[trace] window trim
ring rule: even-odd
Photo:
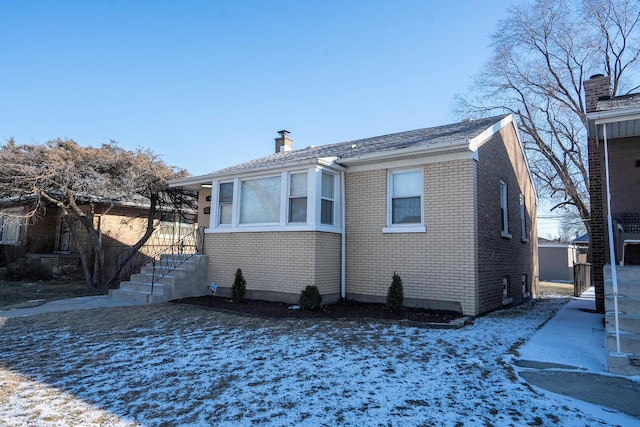
[[[526,201],[524,195],[520,194],[520,215],[521,237],[521,242],[525,243],[529,242],[529,231],[527,225],[527,218]]]
[[[233,181],[234,186],[232,208],[232,219],[231,224],[219,224],[219,213],[216,212],[218,216],[211,215],[209,223],[205,229],[205,233],[256,232],[277,232],[318,231],[332,233],[341,233],[343,229],[343,222],[341,213],[342,201],[340,171],[328,166],[315,164],[311,166],[299,166],[283,169],[279,171],[264,171],[242,175],[230,176],[212,179],[212,206],[219,206],[219,184]],[[278,222],[240,224],[241,197],[241,183],[246,180],[265,178],[280,176],[280,210]],[[307,222],[288,222],[289,216],[290,175],[307,173]],[[322,172],[330,174],[334,177],[333,217],[334,225],[321,224],[321,208]]]
[[[286,224],[294,224],[296,225],[307,224],[309,220],[309,174],[307,170],[303,171],[294,171],[286,173],[286,179],[288,184],[287,193],[286,221]],[[305,221],[291,221],[291,203],[292,199],[301,199],[304,198],[305,202]],[[294,175],[305,175],[306,179],[306,184],[304,196],[291,196],[291,180]]]
[[[232,227],[235,221],[235,212],[237,203],[233,203],[237,200],[237,193],[236,193],[238,186],[237,180],[224,180],[218,182],[214,188],[216,189],[215,200],[216,211],[215,222],[215,227],[220,227],[227,228]],[[220,200],[220,187],[224,184],[232,184],[232,198],[231,203],[226,203],[223,205],[231,205],[231,223],[221,223],[221,210],[222,204]]]
[[[337,183],[337,175],[321,169],[319,176],[319,187],[320,187],[318,200],[319,202],[319,208],[318,223],[323,226],[335,226],[337,217],[336,212],[336,195],[338,194]],[[333,197],[331,198],[324,196],[322,190],[323,178],[325,174],[331,176],[333,183],[333,187],[332,191]],[[331,223],[324,223],[322,220],[322,207],[323,201],[328,201],[332,203],[332,208]]]
[[[8,209],[4,215],[0,215],[0,244],[8,246],[20,246],[21,222],[20,216],[18,216],[22,209],[17,208],[15,209]]]
[[[382,233],[425,233],[426,229],[424,222],[424,171],[422,167],[414,168],[396,168],[387,170],[386,214],[386,227],[382,228]],[[395,174],[404,173],[408,173],[409,172],[418,172],[420,177],[420,210],[420,223],[415,223],[403,224],[393,223],[393,178]]]
[[[500,183],[500,198],[501,220],[501,237],[510,239],[513,237],[509,232],[509,221],[508,198],[508,186],[505,182],[501,180]]]
[[[502,277],[502,303],[503,305],[507,305],[513,302],[513,299],[509,296],[511,285],[510,277],[508,275]]]

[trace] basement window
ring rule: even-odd
[[[509,297],[510,287],[510,280],[509,276],[504,276],[502,280],[502,301],[503,305],[506,305],[511,303],[513,299]]]

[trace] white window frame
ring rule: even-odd
[[[387,200],[386,213],[387,211],[386,226],[382,230],[383,233],[422,233],[426,232],[426,228],[424,224],[424,172],[422,168],[404,168],[402,169],[391,169],[387,170]],[[420,223],[400,224],[395,224],[392,222],[393,200],[393,178],[395,174],[404,173],[408,173],[409,172],[418,172],[420,177],[420,203]]]
[[[338,180],[338,176],[328,171],[322,170],[319,175],[319,185],[320,189],[319,194],[319,208],[318,223],[324,226],[335,226],[337,219],[336,204],[338,187],[337,184]],[[322,207],[323,201],[328,201],[332,203],[332,219],[331,223],[322,223]],[[325,197],[322,192],[323,176],[327,175],[332,177],[333,185],[332,191],[333,195],[332,197]]]
[[[343,227],[341,214],[342,202],[340,171],[317,164],[293,167],[278,172],[250,173],[240,176],[212,180],[212,206],[216,206],[216,216],[211,215],[209,224],[205,231],[207,233],[249,232],[298,231],[321,231],[333,233],[341,233]],[[280,210],[278,222],[240,224],[241,195],[242,181],[266,178],[280,176]],[[307,211],[306,222],[289,222],[290,196],[291,175],[307,173]],[[323,172],[334,176],[333,215],[333,225],[321,224],[322,176]],[[233,182],[232,220],[230,224],[219,224],[219,184]]]
[[[239,179],[237,198],[232,201],[238,205],[237,210],[237,223],[239,227],[246,227],[266,225],[274,224],[275,225],[283,223],[283,206],[289,206],[285,200],[283,204],[283,196],[286,192],[288,186],[285,181],[283,187],[283,174],[271,174],[267,175],[252,177],[246,177]],[[270,179],[277,178],[280,186],[278,200],[278,213],[277,220],[273,221],[255,222],[250,222],[244,223],[240,222],[242,213],[242,186],[244,182]]]
[[[220,227],[230,227],[234,222],[234,215],[236,196],[237,182],[233,180],[227,180],[218,182],[214,188],[216,189],[215,200],[216,198],[216,205],[215,226]],[[231,203],[222,203],[220,199],[220,189],[223,184],[232,184],[232,199]],[[221,223],[222,206],[231,205],[231,223]],[[213,197],[213,191],[212,194]]]
[[[288,173],[286,179],[288,184],[287,193],[287,209],[286,207],[287,224],[305,224],[308,222],[309,214],[309,174],[306,170],[304,171],[296,171]],[[305,221],[292,221],[290,216],[291,212],[291,203],[292,199],[299,199],[304,198],[305,202]],[[304,196],[300,195],[291,195],[291,180],[294,175],[305,175],[306,179],[306,185],[305,192]]]
[[[527,226],[527,216],[526,203],[524,195],[520,194],[520,205],[521,237],[521,241],[525,243],[530,241],[528,236],[529,232]]]
[[[500,180],[500,197],[501,219],[501,237],[508,238],[512,237],[509,231],[509,223],[508,200],[508,185],[504,182]]]

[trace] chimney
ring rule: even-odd
[[[275,153],[279,153],[293,150],[293,140],[288,137],[289,131],[285,130],[278,131],[281,137],[275,138]]]
[[[597,74],[590,77],[590,79],[583,82],[585,93],[586,112],[589,113],[597,111],[597,101],[602,97],[611,97],[611,85],[610,78],[601,74]]]

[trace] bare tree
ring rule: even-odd
[[[586,117],[583,84],[592,74],[605,73],[611,77],[613,91],[612,96],[639,89],[628,84],[637,70],[640,53],[640,2],[632,0],[538,0],[533,3],[511,7],[493,35],[493,56],[476,78],[474,88],[467,94],[458,96],[458,112],[461,116],[494,114],[498,112],[510,112],[518,117],[524,146],[541,196],[553,200],[553,209],[559,208],[567,214],[579,217],[590,232],[589,187],[587,161]]]
[[[87,285],[93,288],[105,288],[112,280],[103,281],[104,252],[100,232],[96,228],[93,220],[96,204],[106,201],[138,200],[149,206],[146,229],[140,240],[129,249],[131,257],[153,234],[156,212],[170,204],[179,210],[186,203],[193,207],[194,200],[179,190],[167,188],[166,180],[187,175],[186,171],[168,166],[151,151],[140,149],[129,151],[120,148],[113,141],[98,148],[80,146],[72,140],[57,139],[44,144],[20,145],[11,139],[0,148],[0,198],[13,197],[28,197],[33,200],[25,217],[38,217],[44,207],[52,205],[58,208],[80,255]],[[76,222],[80,223],[90,242],[90,251],[82,243],[77,227],[73,226]],[[92,255],[94,263],[90,265]]]

